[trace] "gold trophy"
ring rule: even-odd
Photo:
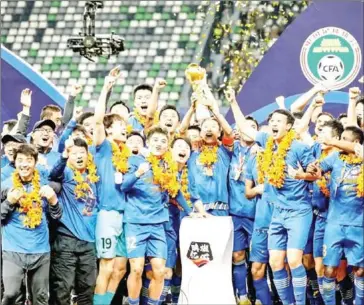
[[[209,110],[206,106],[199,102],[206,98],[204,92],[203,84],[201,84],[201,82],[204,78],[206,74],[206,71],[196,63],[192,63],[190,64],[189,64],[185,71],[185,75],[187,79],[190,83],[194,92],[195,92],[197,96],[196,113],[196,120],[200,122],[205,119],[211,117],[210,111]]]

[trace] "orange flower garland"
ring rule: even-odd
[[[218,160],[218,146],[216,145],[212,146],[204,145],[201,148],[201,152],[199,157],[199,161],[201,164],[205,169],[205,174],[209,176],[212,176],[212,167]]]
[[[273,137],[269,137],[263,154],[262,159],[259,170],[258,176],[262,177],[266,176],[269,183],[277,188],[281,188],[284,184],[285,176],[285,166],[286,168],[285,158],[290,148],[292,143],[296,138],[296,133],[292,130],[287,133],[279,144],[276,152],[273,151],[274,146],[274,142]]]
[[[357,157],[353,154],[347,154],[349,155],[344,154],[340,154],[340,159],[344,162],[351,165],[357,165],[361,164],[360,170],[359,174],[357,178],[357,197],[364,197],[364,168],[363,161],[361,158]]]
[[[181,191],[189,207],[192,207],[191,196],[188,190],[189,185],[188,176],[188,169],[186,165],[183,169],[181,179]]]
[[[330,196],[330,191],[327,185],[327,184],[330,179],[330,173],[326,173],[328,174],[322,176],[321,178],[316,181],[316,183],[320,190],[324,195],[325,197],[329,198]],[[328,152],[327,151],[323,151],[318,161],[320,162],[328,156]]]
[[[29,193],[24,192],[24,196],[20,199],[19,203],[20,207],[19,208],[19,212],[26,215],[22,215],[23,219],[23,223],[24,227],[33,229],[41,224],[42,218],[42,202],[41,198],[39,194],[40,190],[40,179],[39,172],[35,169],[33,176],[32,183],[33,190]],[[24,188],[17,170],[12,174],[13,188],[23,190]]]
[[[134,112],[134,116],[137,120],[142,126],[147,127],[147,125],[149,122],[148,118],[146,116],[142,116],[139,112],[140,111],[136,110]],[[159,122],[159,113],[160,112],[156,111],[153,118],[153,124],[158,124]]]
[[[83,198],[87,197],[87,192],[90,188],[90,186],[87,182],[94,183],[95,183],[99,181],[99,177],[97,175],[96,165],[94,163],[93,157],[91,153],[89,153],[88,156],[88,160],[86,169],[88,174],[87,175],[86,179],[84,179],[80,171],[78,170],[74,167],[69,164],[68,165],[70,168],[74,173],[74,179],[77,184],[76,185],[74,190],[75,196],[76,199]]]
[[[171,152],[166,152],[161,158],[153,155],[151,155],[146,159],[151,165],[152,170],[155,184],[159,185],[162,191],[167,191],[169,195],[173,198],[177,196],[178,192],[180,189],[180,184],[178,180],[178,167],[177,163],[173,160]]]
[[[131,155],[131,153],[129,149],[126,145],[125,143],[120,143],[119,145],[114,142],[111,142],[112,152],[112,162],[114,167],[116,171],[125,174],[128,170],[128,159]]]

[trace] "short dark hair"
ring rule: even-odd
[[[328,116],[333,120],[334,119],[333,115],[327,112],[321,112],[317,117],[317,119],[322,116],[324,115]]]
[[[52,113],[57,112],[62,112],[62,110],[59,106],[50,104],[43,107],[41,111],[40,118],[41,120],[48,119],[51,117]]]
[[[22,144],[15,150],[14,157],[14,163],[16,159],[18,155],[19,154],[24,154],[24,155],[33,157],[36,163],[38,160],[38,151],[36,147],[34,145],[26,143],[27,144]]]
[[[140,133],[137,131],[134,130],[132,131],[128,134],[127,139],[128,139],[133,136],[138,136],[142,139],[144,147],[146,143],[146,140],[144,136]]]
[[[276,113],[281,114],[286,116],[287,120],[287,124],[291,124],[293,126],[295,118],[294,117],[290,111],[283,109],[278,109],[272,112],[272,116]]]
[[[302,118],[304,114],[304,112],[302,111],[298,111],[300,112],[293,112],[292,115],[293,115],[295,119],[302,119]]]
[[[328,121],[324,123],[323,127],[329,127],[333,130],[332,131],[333,136],[336,136],[340,138],[342,133],[344,130],[343,125],[338,121],[340,120],[333,119],[335,120]]]
[[[78,124],[73,128],[73,132],[78,131],[82,132],[85,136],[88,135],[87,130],[82,125]]]
[[[245,120],[249,120],[254,122],[256,124],[257,128],[258,129],[259,129],[259,125],[257,121],[254,117],[250,116],[246,116],[245,119]]]
[[[88,151],[88,145],[86,141],[80,138],[75,138],[74,140],[73,138],[74,145],[78,147],[82,147],[86,149],[87,153]]]
[[[153,135],[157,133],[165,135],[167,138],[168,140],[169,138],[168,131],[163,128],[162,128],[158,126],[155,126],[151,128],[150,129],[147,135],[147,140],[149,140]]]
[[[337,120],[342,120],[340,119],[347,118],[348,117],[347,113],[342,113],[338,116]]]
[[[112,124],[116,121],[124,121],[120,115],[116,114],[106,114],[104,117],[103,123],[105,127],[105,129],[110,128]]]
[[[182,140],[186,142],[190,148],[190,150],[192,150],[192,146],[191,142],[188,138],[184,137],[178,137],[174,138],[171,144],[172,149],[174,145],[178,140]]]
[[[180,114],[177,109],[174,105],[166,105],[162,107],[159,113],[159,119],[160,119],[163,112],[167,110],[172,110],[176,112],[178,116],[178,121],[180,121]]]
[[[363,144],[364,139],[364,135],[362,130],[359,127],[355,126],[349,126],[345,128],[344,131],[348,131],[352,132],[353,136],[354,136],[354,140],[359,140],[359,143],[362,144]]]
[[[111,112],[114,107],[118,105],[121,105],[125,107],[128,111],[128,113],[130,113],[130,109],[125,102],[120,100],[121,101],[117,101],[112,104],[109,109],[109,112]]]
[[[197,125],[191,125],[187,128],[187,132],[189,130],[198,130],[196,131],[201,132],[201,128]]]
[[[133,91],[133,96],[135,97],[136,92],[140,90],[150,90],[148,91],[153,92],[153,87],[151,85],[147,84],[140,84],[136,86]]]
[[[364,96],[362,96],[364,95],[360,96],[358,100],[356,102],[356,106],[359,104],[364,104]]]
[[[90,117],[94,116],[94,113],[92,112],[85,112],[81,114],[77,120],[77,123],[81,125],[82,125],[84,121]]]
[[[203,124],[207,121],[211,120],[217,122],[221,130],[221,126],[217,119],[214,117],[208,117],[210,118],[205,118],[201,123],[200,125],[202,130],[202,128]]]
[[[13,128],[14,128],[17,123],[17,120],[15,119],[10,119],[12,120],[5,121],[3,124],[3,126],[8,125],[8,132],[11,132]]]

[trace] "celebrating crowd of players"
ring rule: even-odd
[[[336,288],[338,283],[343,304],[364,305],[363,197],[364,193],[363,146],[363,99],[358,88],[350,88],[347,113],[337,119],[322,110],[327,89],[320,83],[303,95],[287,111],[282,103],[267,119],[268,125],[260,126],[253,117],[245,116],[237,103],[232,88],[225,91],[236,122],[233,129],[221,114],[205,80],[196,83],[199,94],[193,94],[190,107],[182,121],[176,108],[170,104],[158,109],[158,95],[166,84],[164,80],[157,80],[154,87],[144,84],[135,87],[133,112],[120,100],[107,109],[108,100],[121,71],[115,67],[107,77],[94,112],[85,112],[73,104],[82,87],[75,85],[63,112],[55,105],[45,106],[31,133],[27,134],[31,104],[31,91],[25,88],[21,95],[22,111],[17,120],[5,122],[2,135],[3,155],[1,161],[1,196],[3,304],[23,304],[26,291],[32,304],[54,304],[69,305],[72,291],[76,293],[78,305],[110,305],[121,280],[127,275],[128,304],[163,305],[169,293],[174,304],[178,302],[182,277],[179,256],[179,227],[183,217],[208,217],[231,216],[234,224],[233,269],[233,286],[238,304],[272,304],[277,300],[283,304],[336,304]],[[209,109],[210,117],[199,120],[195,110],[198,102]],[[255,295],[253,300],[247,290],[247,273],[251,273]],[[314,136],[308,131],[311,121],[315,124]]]

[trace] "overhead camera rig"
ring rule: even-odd
[[[78,53],[93,62],[93,57],[103,57],[110,58],[111,55],[117,55],[121,52],[125,50],[124,45],[124,38],[114,34],[114,31],[109,35],[95,35],[95,24],[96,10],[102,8],[103,8],[103,1],[87,1],[85,6],[85,10],[83,16],[83,32],[78,33],[81,36],[74,37],[70,37],[67,42],[67,47]]]

